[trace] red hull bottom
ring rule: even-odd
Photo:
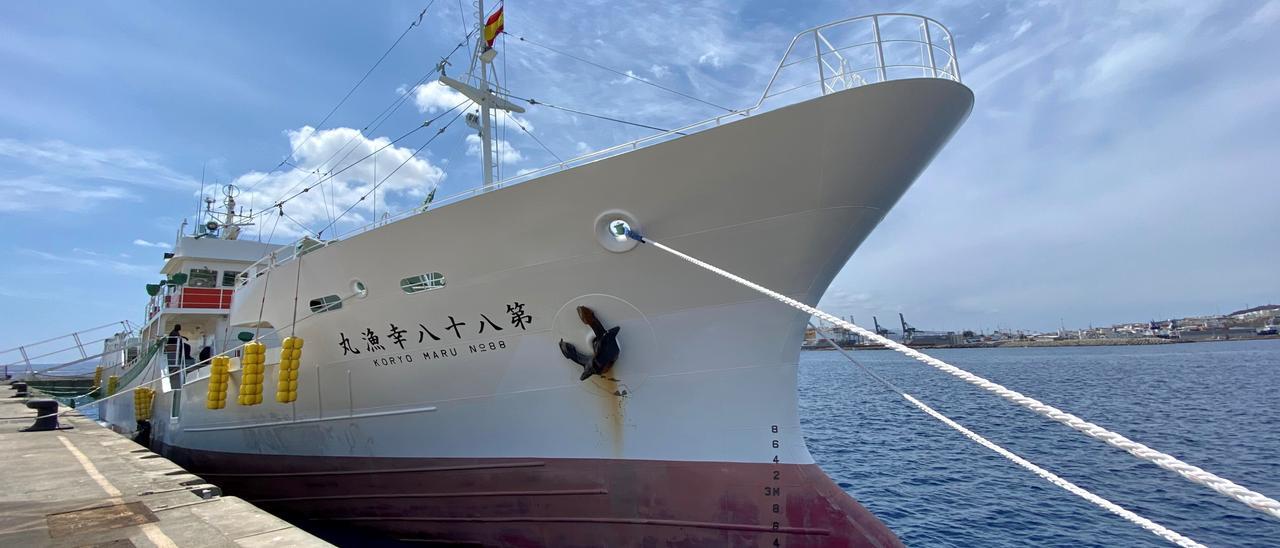
[[[590,459],[435,459],[277,456],[206,452],[166,446],[164,453],[225,490],[292,520],[317,520],[379,532],[396,539],[520,547],[563,546],[902,546],[892,532],[813,465]]]

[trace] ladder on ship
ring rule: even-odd
[[[5,380],[12,377],[11,368],[16,367],[23,369],[23,375],[27,378],[102,357],[110,351],[100,351],[92,353],[85,348],[85,336],[118,326],[128,333],[133,330],[128,320],[120,320],[17,346],[0,351],[0,361],[3,365]],[[38,360],[50,358],[58,362],[47,367],[35,368],[43,365]],[[89,339],[92,343],[100,340],[97,336]]]

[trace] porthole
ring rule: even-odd
[[[310,300],[309,306],[313,313],[319,313],[337,310],[342,308],[342,298],[337,295],[326,296]]]
[[[446,283],[444,275],[439,272],[433,272],[414,276],[405,278],[400,281],[400,287],[406,294],[411,294],[439,289],[445,287]]]

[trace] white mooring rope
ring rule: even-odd
[[[972,440],[1052,483],[1159,536],[1173,544],[1187,548],[1197,547],[1204,548],[1203,545],[1179,533],[1141,516],[1083,488],[1031,462],[957,423],[904,391],[889,381],[881,377],[851,356],[819,328],[810,324],[819,335],[853,364],[924,412],[961,433]]]
[[[1190,481],[1210,488],[1274,518],[1280,519],[1280,502],[1195,466],[1186,463],[1170,455],[1156,450],[1066,412],[942,361],[762,286],[710,264],[628,230],[627,236],[643,243],[648,243],[681,259],[759,292],[787,305],[825,320],[961,379],[1021,406],[1130,453],[1137,457],[1179,474]]]

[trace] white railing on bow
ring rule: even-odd
[[[952,35],[943,25],[927,17],[901,13],[886,13],[851,18],[826,24],[801,32],[794,37],[755,108],[765,106],[769,99],[802,91],[812,97],[885,81],[912,78],[940,78],[960,82],[960,75]]]
[[[579,156],[503,179],[486,188],[478,187],[449,196],[425,207],[419,206],[353,229],[324,242],[308,239],[264,257],[246,269],[241,279],[242,284],[273,266],[287,262],[316,248],[422,212],[464,200],[475,195],[535,179],[547,174],[568,169],[695,133],[759,113],[824,95],[880,82],[914,78],[938,78],[961,82],[952,34],[942,25],[929,17],[902,13],[884,13],[848,18],[808,29],[795,35],[760,97],[753,105],[708,119]]]

